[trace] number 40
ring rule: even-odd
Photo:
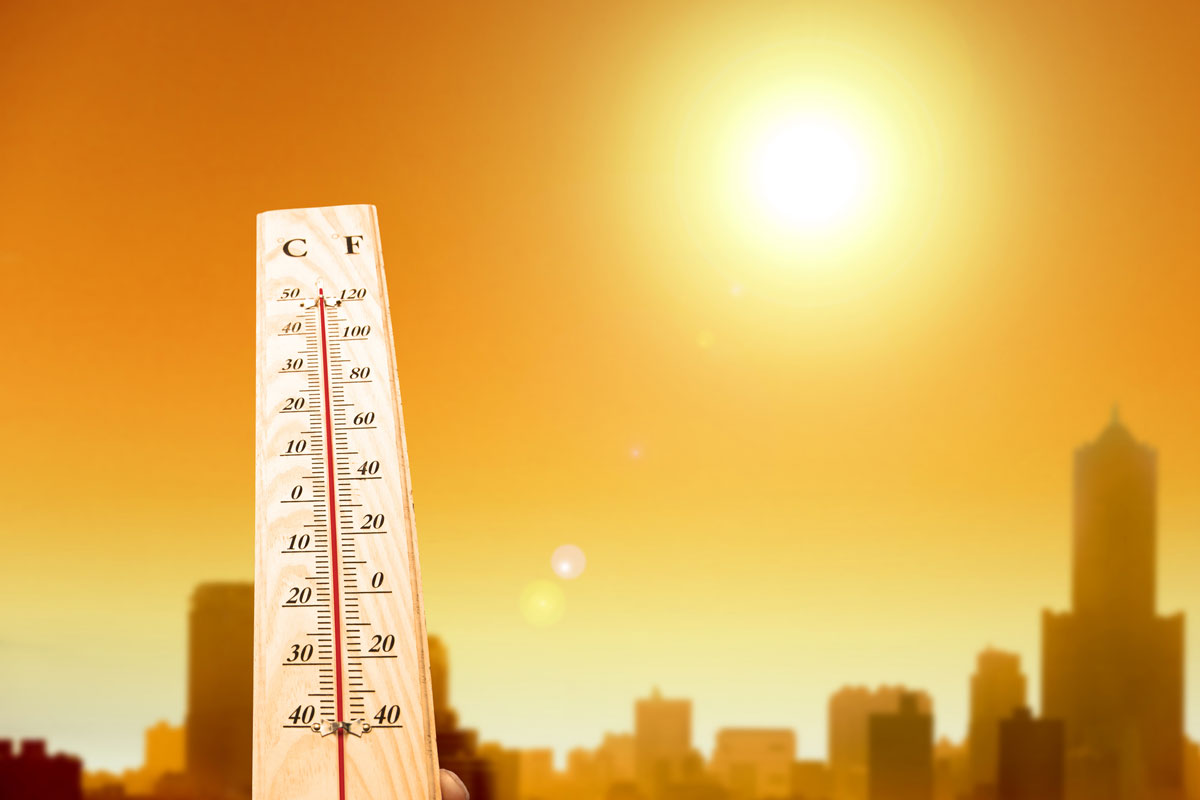
[[[396,724],[400,718],[400,709],[398,705],[389,705],[381,708],[373,717],[379,725],[386,724]]]

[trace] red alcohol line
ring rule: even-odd
[[[336,722],[340,723],[343,719],[343,690],[340,599],[340,580],[338,560],[336,485],[331,408],[332,403],[329,370],[329,353],[327,339],[326,305],[323,289],[318,288],[318,304],[320,315],[325,445],[327,467],[330,537],[335,673],[335,696]],[[338,754],[338,782],[339,800],[345,800],[345,743],[344,732],[339,725],[335,732]]]

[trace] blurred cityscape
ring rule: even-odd
[[[448,694],[450,666],[446,645],[434,636],[428,641],[440,765],[461,775],[474,800],[1200,800],[1200,747],[1186,738],[1184,728],[1184,615],[1159,616],[1156,607],[1156,454],[1136,440],[1115,414],[1098,438],[1075,452],[1072,609],[1042,614],[1040,716],[1033,713],[1019,656],[991,648],[980,653],[970,683],[970,720],[962,741],[934,740],[934,704],[928,691],[897,686],[841,688],[828,699],[828,760],[798,760],[796,735],[792,729],[731,727],[719,730],[707,762],[692,744],[692,700],[665,697],[656,689],[633,703],[632,731],[606,734],[595,748],[570,750],[565,770],[555,770],[552,749],[512,749],[461,726]],[[249,584],[203,584],[194,590],[189,621],[189,653],[219,653],[217,660],[189,658],[186,720],[178,726],[160,722],[146,730],[144,765],[119,775],[86,771],[78,757],[49,754],[45,742],[0,740],[0,797],[4,800],[123,800],[246,800],[251,783],[253,589]]]

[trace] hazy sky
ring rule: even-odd
[[[159,718],[182,720],[186,606],[195,583],[253,574],[254,213],[275,208],[373,202],[379,210],[404,398],[430,629],[449,643],[454,705],[484,739],[565,749],[632,726],[632,701],[658,684],[668,696],[694,697],[695,743],[706,752],[721,725],[795,726],[804,758],[824,755],[826,697],[843,683],[907,683],[933,693],[939,733],[961,738],[974,655],[988,644],[1020,652],[1037,705],[1039,609],[1067,604],[1071,452],[1102,429],[1116,400],[1133,432],[1160,450],[1160,607],[1200,613],[1200,390],[1197,256],[1200,6],[1177,2],[1138,12],[1118,2],[839,4],[618,3],[406,10],[398,4],[298,3],[6,3],[0,10],[0,267],[3,271],[3,554],[0,569],[0,735],[41,735],[99,768],[140,764],[142,730]],[[723,209],[752,217],[746,198],[717,189],[736,166],[714,159],[741,97],[768,98],[782,71],[848,99],[892,189],[875,222],[829,252],[828,286],[774,242],[713,228]],[[570,541],[588,553],[585,575],[565,585],[566,615],[549,629],[530,626],[519,611],[521,588],[550,574],[549,553]],[[1200,693],[1190,693],[1188,731],[1200,736]],[[1200,678],[1200,658],[1189,648],[1189,677]]]

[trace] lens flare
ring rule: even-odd
[[[536,627],[549,627],[561,620],[565,613],[565,596],[560,586],[549,580],[537,580],[528,584],[523,588],[520,598],[520,606],[522,615],[528,623]]]
[[[579,577],[586,567],[586,557],[582,549],[572,544],[565,544],[555,549],[551,558],[551,566],[555,573],[562,579],[570,580]]]

